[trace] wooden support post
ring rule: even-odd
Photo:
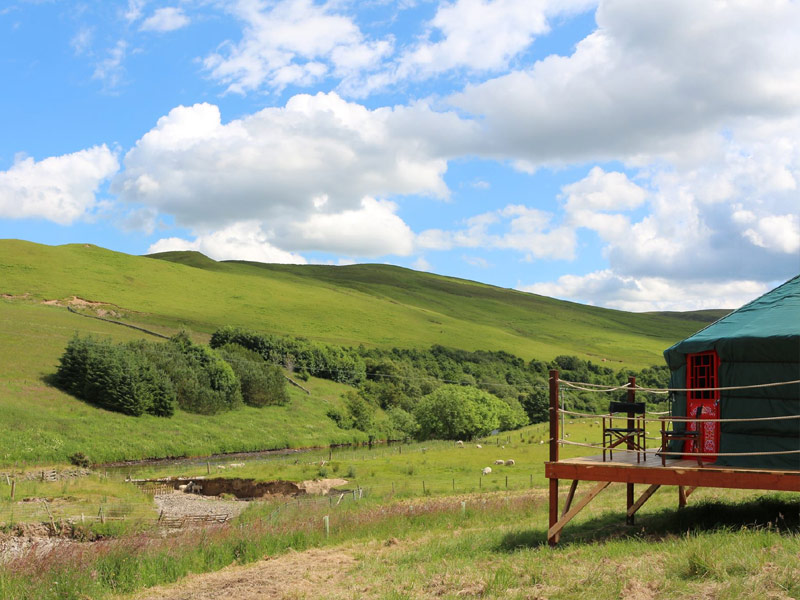
[[[15,498],[15,494],[16,480],[14,479],[11,484],[10,499],[13,501]]]
[[[634,524],[634,512],[631,512],[631,509],[634,504],[635,492],[634,483],[626,483],[626,522],[629,526]],[[630,433],[635,428],[635,421],[633,413],[628,412],[627,420],[628,436],[626,445],[629,452],[633,450],[635,445]],[[636,379],[632,375],[628,380],[629,386],[627,393],[627,401],[632,404],[636,400],[635,395]],[[639,452],[637,449],[637,463],[639,459]]]
[[[550,462],[558,462],[559,456],[559,447],[558,443],[559,433],[558,423],[559,393],[559,374],[558,370],[551,370],[549,374],[549,393],[550,405],[549,409],[550,431],[550,443],[549,454]],[[552,533],[550,533],[558,523],[558,479],[550,478],[549,483],[549,519],[548,544],[552,547],[558,543],[560,528]]]
[[[555,538],[557,543],[557,537],[565,525],[602,491],[609,486],[611,482],[599,482],[594,488],[552,526],[548,529],[548,541]]]
[[[678,486],[679,498],[679,508],[684,508],[687,504],[687,493],[686,495],[684,486]]]
[[[660,488],[660,484],[652,484],[633,505],[628,508],[627,515],[628,517],[632,517],[656,491]]]
[[[697,485],[693,487],[685,487],[684,491],[684,495],[688,500],[688,497],[697,489]]]
[[[562,517],[567,513],[571,506],[578,484],[578,480],[573,480],[571,484],[570,489],[561,514]]]
[[[558,543],[559,537],[557,532],[551,534],[550,532],[556,525],[558,521],[558,479],[549,479],[549,520],[548,543],[552,548]]]

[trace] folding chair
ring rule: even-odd
[[[609,407],[609,415],[603,415],[603,461],[606,461],[606,451],[608,451],[610,459],[613,460],[613,449],[624,442],[627,448],[636,451],[638,463],[642,454],[646,462],[646,458],[645,406],[645,402],[625,402],[611,401]],[[619,419],[625,419],[625,427],[614,426],[614,418]],[[624,412],[624,416],[619,415]]]
[[[692,421],[682,421],[684,424],[684,431],[674,430],[675,422],[672,422],[672,429],[666,429],[666,419],[662,420],[661,427],[661,453],[662,466],[665,466],[666,460],[667,444],[672,441],[689,441],[693,442],[693,449],[695,453],[702,451],[703,443],[703,428],[701,422],[703,407],[702,405],[697,407],[694,418],[695,426],[695,431],[690,431],[685,427]],[[702,466],[702,457],[698,455],[696,458],[699,466]]]

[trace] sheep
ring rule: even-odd
[[[177,489],[182,492],[185,492],[187,487],[187,485],[185,484],[181,485],[179,485]]]
[[[506,460],[505,463],[506,466],[511,466],[515,465],[515,461],[512,459],[508,459],[510,460]]]
[[[494,461],[495,466],[496,465],[504,465],[505,463],[505,461],[501,459],[498,459]]]
[[[231,468],[240,468],[245,466],[245,463],[230,463],[228,466]]]
[[[462,447],[464,446],[464,442],[460,440],[459,439],[456,443],[457,446]]]
[[[486,467],[482,469],[482,475],[487,475],[491,473],[492,471],[491,467]]]
[[[481,449],[482,449],[482,446],[480,444],[476,444],[476,448]]]
[[[544,444],[544,442],[545,441],[541,440],[539,442],[540,445]]]

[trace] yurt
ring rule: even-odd
[[[800,287],[799,275],[666,350],[664,356],[671,371],[670,388],[689,390],[672,393],[672,415],[723,420],[703,422],[700,438],[703,452],[711,455],[702,459],[713,465],[781,470],[800,470],[800,418],[791,418],[800,414]],[[673,441],[668,449],[672,452],[697,452],[693,442]],[[689,422],[687,429],[695,429],[695,422]],[[676,430],[684,425],[676,422]]]

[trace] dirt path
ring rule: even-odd
[[[229,567],[215,573],[194,575],[187,577],[175,584],[151,588],[128,600],[292,600],[325,598],[330,599],[358,597],[357,592],[349,586],[350,574],[357,564],[353,551],[348,548],[337,547],[325,549],[312,549],[302,552],[291,552],[273,559],[269,558],[250,565]]]

